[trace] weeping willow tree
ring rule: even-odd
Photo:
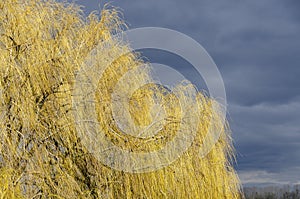
[[[134,70],[144,64],[135,53],[122,53],[128,51],[128,45],[117,41],[113,36],[125,27],[117,9],[105,7],[100,14],[92,13],[86,18],[78,5],[39,0],[1,0],[0,5],[0,198],[206,198],[241,198],[239,180],[231,164],[233,152],[228,126],[223,124],[218,117],[218,113],[212,108],[213,100],[199,92],[192,104],[188,99],[189,88],[193,85],[180,85],[176,88],[183,107],[193,110],[194,117],[198,118],[196,129],[192,129],[196,136],[190,148],[175,161],[165,167],[148,172],[132,173],[114,169],[104,164],[83,144],[78,132],[78,125],[84,126],[74,116],[74,112],[80,111],[84,114],[85,109],[75,109],[72,104],[75,80],[84,60],[94,48],[100,45],[101,52],[96,57],[97,63],[102,66],[107,65],[107,59],[114,60],[106,69],[96,86],[96,94],[92,96],[96,104],[95,110],[98,122],[107,139],[122,149],[132,152],[146,152],[158,150],[174,137],[179,128],[186,124],[178,122],[183,117],[178,107],[178,98],[164,88],[153,84],[149,84],[131,93],[130,99],[126,101],[120,100],[119,107],[128,108],[127,115],[131,117],[135,126],[148,126],[154,118],[153,112],[157,99],[164,103],[163,107],[165,119],[162,120],[160,131],[152,137],[138,139],[119,130],[114,120],[112,102],[113,88],[118,88],[117,95],[121,95],[129,90],[150,77],[147,67],[142,70]],[[198,151],[211,123],[221,132],[219,140],[205,157],[200,157]],[[116,84],[129,71],[134,71],[130,81],[123,84]],[[121,110],[115,108],[115,114],[122,115]],[[128,130],[139,131],[139,128]]]

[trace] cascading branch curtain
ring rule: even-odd
[[[0,5],[0,193],[0,198],[204,198],[241,198],[240,186],[238,178],[231,164],[233,152],[228,126],[221,123],[211,105],[214,101],[201,93],[197,93],[197,102],[193,106],[198,111],[199,125],[194,143],[186,153],[167,167],[149,173],[128,173],[115,170],[104,165],[83,145],[76,131],[76,123],[73,112],[76,111],[72,105],[72,92],[76,75],[89,52],[104,41],[112,45],[103,46],[103,52],[96,57],[100,64],[104,63],[108,56],[113,56],[126,51],[128,46],[114,40],[112,34],[122,31],[125,26],[117,10],[110,7],[104,7],[99,16],[94,12],[86,18],[79,6],[62,2],[35,0],[1,0]],[[95,99],[98,103],[97,108],[98,119],[107,137],[120,147],[134,151],[149,151],[161,148],[170,140],[178,127],[177,119],[181,117],[176,106],[177,101],[171,95],[161,96],[170,103],[165,109],[170,117],[161,133],[151,140],[139,140],[137,145],[129,135],[116,135],[111,125],[113,121],[109,107],[112,86],[128,71],[143,64],[136,53],[128,53],[120,57],[112,57],[115,59],[98,84]],[[137,125],[147,125],[152,118],[148,113],[153,103],[153,91],[160,88],[154,87],[136,91],[131,98],[130,113]],[[221,130],[221,137],[208,155],[203,158],[198,155],[199,146],[211,122]],[[143,78],[150,78],[146,69],[134,79],[133,83],[138,83]],[[183,97],[186,86],[179,85],[177,89],[182,92]],[[126,84],[118,91],[121,92],[131,89]]]

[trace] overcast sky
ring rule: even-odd
[[[119,7],[122,11],[129,28],[152,26],[170,28],[181,32],[193,38],[203,46],[213,58],[221,73],[225,83],[228,100],[229,118],[237,151],[237,169],[243,182],[251,184],[262,183],[300,183],[300,11],[300,0],[228,0],[224,1],[198,0],[121,0],[119,1],[110,1],[111,5]],[[108,1],[88,0],[80,0],[76,2],[85,6],[86,13],[96,9],[98,10]],[[174,59],[166,57],[164,62],[174,63]],[[183,63],[181,67],[185,67]]]

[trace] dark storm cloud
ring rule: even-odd
[[[278,172],[290,166],[300,166],[300,161],[299,157],[300,151],[300,130],[299,126],[300,110],[300,101],[296,101],[287,104],[277,105],[268,105],[264,104],[248,107],[236,105],[232,105],[231,110],[232,115],[242,116],[241,120],[233,117],[231,123],[234,130],[239,131],[239,135],[237,135],[235,141],[240,148],[239,153],[241,154],[243,161],[243,169],[251,169],[255,168],[260,169],[265,169],[268,171],[276,171]]]
[[[238,155],[238,163],[237,168],[241,175],[242,180],[246,183],[293,183],[300,182],[300,63],[300,1],[296,0],[251,0],[246,1],[230,0],[225,1],[195,0],[188,1],[172,0],[151,1],[147,0],[122,0],[111,2],[111,4],[121,8],[130,27],[156,26],[170,28],[180,31],[190,36],[203,45],[213,58],[220,70],[226,86],[229,103],[229,118],[232,128]],[[179,65],[183,68],[187,68],[185,63],[169,57],[157,57],[158,60],[163,60],[164,64]],[[81,0],[77,2],[86,6],[86,12],[99,8],[98,0],[85,1]],[[104,0],[99,7],[104,5]]]

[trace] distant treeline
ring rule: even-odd
[[[293,186],[289,185],[279,186],[257,187],[244,187],[245,198],[248,199],[300,199],[300,183],[299,185],[295,185]]]

